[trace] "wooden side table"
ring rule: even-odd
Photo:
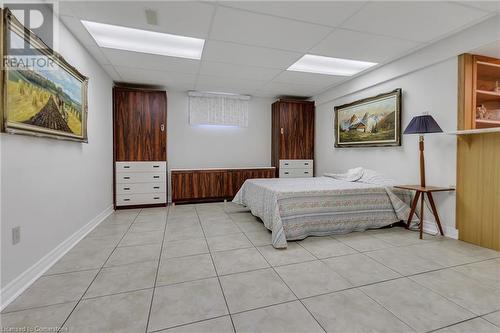
[[[419,185],[399,185],[395,188],[403,189],[412,190],[416,192],[414,198],[412,202],[411,209],[408,219],[406,228],[409,228],[418,203],[419,198],[421,198],[420,227],[420,239],[422,239],[423,234],[424,198],[424,194],[426,194],[429,200],[433,214],[441,235],[444,235],[442,227],[439,218],[438,214],[432,194],[434,192],[454,191],[454,188],[447,188],[441,187],[427,186],[423,187]]]

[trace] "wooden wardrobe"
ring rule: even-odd
[[[272,104],[272,136],[271,159],[272,166],[276,167],[277,175],[282,178],[313,177],[314,141],[314,121],[315,110],[314,101],[308,101],[281,99]]]
[[[167,111],[167,96],[165,91],[120,87],[114,87],[113,93],[114,171],[114,208],[160,206],[165,206],[167,202],[167,135],[166,131]]]

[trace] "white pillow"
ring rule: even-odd
[[[363,172],[364,170],[362,167],[360,167],[350,169],[345,173],[341,174],[325,173],[324,176],[329,177],[336,179],[341,180],[352,182],[358,181],[363,176]]]
[[[369,169],[363,169],[363,172],[362,177],[360,177],[358,181],[371,184],[389,185],[393,185],[395,182],[391,179],[386,177],[382,174],[376,171]]]

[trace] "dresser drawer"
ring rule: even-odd
[[[166,183],[165,179],[166,177],[165,172],[130,172],[126,173],[122,172],[118,173],[117,171],[116,176],[116,184],[140,183]]]
[[[313,167],[313,160],[281,160],[279,161],[280,167],[279,165],[280,169],[301,169],[308,168],[312,169]]]
[[[136,194],[166,193],[166,183],[132,183],[128,184],[126,183],[116,184],[116,194]]]
[[[313,172],[311,168],[304,168],[300,169],[280,169],[279,172],[279,177],[282,178],[298,178],[309,177],[313,177]]]
[[[164,161],[144,162],[116,162],[115,167],[117,173],[126,172],[161,172],[159,171],[166,172],[166,162]]]
[[[116,196],[116,205],[119,206],[137,205],[150,204],[162,204],[166,203],[166,193],[151,193],[149,194],[125,194]]]

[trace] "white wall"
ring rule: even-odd
[[[271,154],[271,109],[272,99],[254,97],[250,100],[249,111],[249,123],[247,128],[220,126],[190,126],[188,119],[188,100],[187,93],[168,91],[168,118],[167,131],[168,145],[168,160],[169,168],[192,168],[270,166]]]
[[[500,19],[498,15],[481,23],[438,42],[408,56],[388,64],[331,89],[315,97],[316,105],[316,171],[318,175],[327,172],[341,172],[349,168],[361,166],[379,171],[403,184],[419,184],[418,137],[413,135],[402,136],[402,147],[366,148],[348,148],[338,149],[334,148],[333,117],[333,107],[367,97],[390,91],[397,88],[403,88],[402,121],[403,130],[413,117],[427,111],[435,118],[445,132],[456,130],[458,89],[457,84],[458,67],[457,56],[461,54],[500,39]],[[428,184],[443,186],[456,185],[456,136],[441,134],[426,135],[426,179]],[[435,199],[441,219],[445,226],[445,232],[456,238],[455,219],[455,193],[436,193]],[[430,213],[426,212],[425,220],[432,221]]]
[[[0,134],[1,166],[1,282],[3,298],[7,297],[14,292],[13,288],[22,287],[22,283],[15,284],[22,274],[88,223],[110,208],[112,204],[112,81],[98,64],[65,28],[60,26],[60,52],[67,61],[89,77],[88,108],[88,144],[18,135]],[[11,229],[15,226],[21,226],[21,242],[15,245],[11,244]]]
[[[413,117],[427,110],[436,120],[445,132],[456,129],[457,91],[457,60],[454,58],[413,73],[321,105],[317,106],[316,121],[316,171],[318,175],[328,172],[341,172],[349,168],[361,166],[379,171],[403,184],[419,184],[419,167],[418,136],[412,135],[402,135],[402,147],[346,148],[334,148],[333,115],[333,107],[367,97],[390,91],[397,88],[402,88],[403,92],[402,103],[402,128],[404,129]],[[443,134],[433,134],[425,136],[426,178],[428,184],[440,186],[454,186],[456,177],[456,140],[455,136]],[[453,194],[436,194],[435,199],[443,223],[454,229],[455,217],[455,198]]]

